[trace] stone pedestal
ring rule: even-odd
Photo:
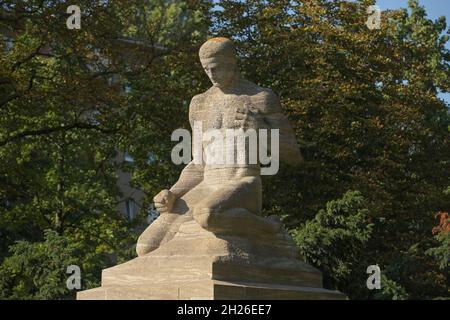
[[[177,300],[200,299],[204,300],[219,299],[345,299],[344,295],[336,291],[322,289],[322,277],[319,271],[298,259],[295,245],[287,232],[281,232],[275,236],[262,235],[258,238],[247,239],[239,236],[217,236],[200,227],[194,220],[182,224],[176,236],[156,250],[150,253],[114,267],[103,270],[101,287],[79,292],[77,296],[77,300],[102,299],[108,300],[117,299],[166,299]]]

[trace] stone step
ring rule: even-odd
[[[161,283],[173,283],[204,280],[245,281],[271,284],[292,285],[311,287],[322,287],[322,276],[318,270],[302,262],[289,260],[284,265],[280,259],[277,263],[253,264],[246,264],[233,261],[221,261],[219,256],[193,256],[188,258],[183,256],[146,256],[137,258],[123,264],[103,270],[102,275],[102,286],[132,285],[149,285]]]
[[[229,282],[214,280],[205,280],[175,284],[155,284],[151,286],[131,286],[127,285],[117,286],[107,286],[78,292],[77,297],[78,300],[146,300],[151,298],[153,300],[184,300],[188,299],[197,300],[265,300],[343,300],[347,298],[342,293],[321,288],[316,288],[300,286],[295,286],[267,284],[248,282]]]
[[[274,267],[251,265],[250,266],[230,263],[220,263],[214,262],[212,270],[212,279],[227,281],[245,281],[272,284],[288,285],[312,287],[322,288],[322,275],[318,270],[306,268],[296,268],[288,267],[284,268],[280,267]]]
[[[214,299],[233,300],[345,300],[347,296],[337,291],[328,290],[323,288],[301,286],[268,284],[247,282],[231,282],[215,281],[214,286]]]

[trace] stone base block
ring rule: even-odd
[[[321,288],[255,283],[236,283],[214,280],[206,280],[191,283],[175,285],[166,284],[162,285],[144,286],[128,286],[102,287],[84,291],[78,293],[77,300],[148,300],[152,299],[159,300],[344,300],[346,297],[342,293]]]
[[[243,300],[248,299],[345,299],[343,293],[322,289],[322,276],[320,271],[297,258],[295,243],[283,234],[279,238],[259,239],[249,239],[241,237],[219,237],[201,228],[194,220],[182,225],[177,235],[155,251],[114,267],[102,271],[102,287],[79,292],[77,296],[79,300],[97,299],[101,300],[128,299],[188,300],[229,299]]]

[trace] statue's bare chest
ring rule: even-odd
[[[256,107],[251,103],[251,99],[247,96],[237,96],[233,95],[231,96],[219,96],[217,97],[213,96],[203,101],[203,105],[199,108],[200,114],[196,117],[197,121],[201,120],[203,129],[204,131],[210,129],[237,129],[241,128],[245,129],[256,127],[256,119],[254,119]]]

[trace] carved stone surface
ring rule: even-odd
[[[199,163],[191,162],[183,170],[177,183],[169,190],[162,190],[154,199],[155,205],[162,215],[144,231],[137,243],[138,258],[102,271],[102,287],[77,293],[77,299],[345,299],[341,293],[323,289],[321,272],[300,260],[293,240],[276,217],[260,217],[262,196],[259,164],[251,164],[247,155],[246,162],[239,164],[212,164],[206,160]],[[266,89],[241,78],[238,70],[234,45],[227,38],[214,38],[207,41],[200,49],[200,60],[213,85],[210,89],[192,99],[189,109],[189,116],[192,128],[195,122],[201,122],[203,131],[214,129],[225,131],[229,129],[279,129],[279,155],[281,160],[292,165],[298,165],[302,159],[293,131],[287,119],[282,113],[278,98],[270,89]],[[201,148],[207,150],[209,141],[204,141]]]
[[[176,235],[168,242],[149,254],[141,256],[126,263],[104,270],[102,276],[102,287],[77,293],[79,299],[344,299],[345,296],[335,291],[322,289],[322,277],[319,271],[296,258],[296,246],[288,236],[280,234],[275,238],[251,238],[236,236],[218,236],[204,229],[192,220],[182,223]]]

